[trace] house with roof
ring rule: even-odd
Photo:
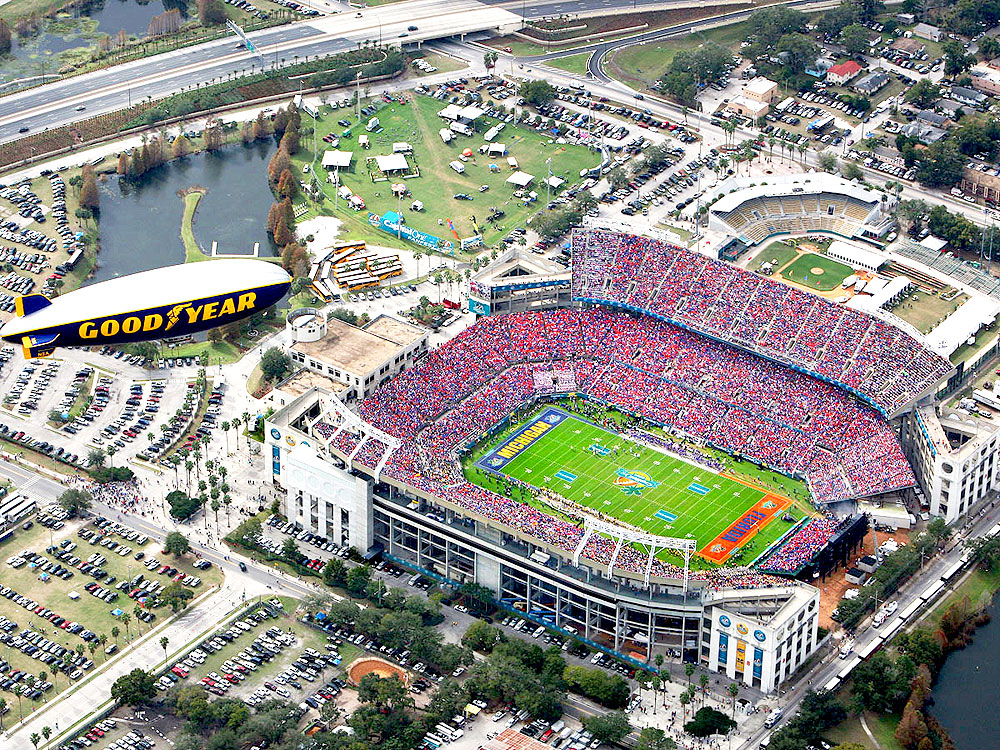
[[[945,114],[940,114],[931,110],[920,110],[915,116],[917,120],[923,123],[934,127],[947,129],[953,124],[949,116]]]
[[[883,70],[876,70],[856,81],[851,86],[852,89],[861,94],[870,96],[878,91],[889,83],[889,75]]]
[[[856,77],[862,70],[862,66],[854,60],[850,60],[831,67],[827,70],[827,80],[836,85],[844,85]]]
[[[918,121],[915,121],[902,127],[900,132],[908,138],[912,138],[925,145],[929,145],[935,143],[945,137],[948,133],[944,130]]]
[[[912,32],[913,36],[924,39],[936,42],[940,42],[944,35],[942,31],[936,26],[925,23],[918,23],[913,27]]]
[[[986,104],[988,97],[983,93],[970,88],[959,86],[953,86],[950,93],[951,98],[963,105],[979,108]]]
[[[894,50],[907,57],[912,59],[918,57],[926,51],[925,45],[917,39],[909,38],[898,38],[889,46]]]

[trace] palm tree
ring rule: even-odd
[[[227,456],[229,452],[229,448],[228,441],[229,441],[228,434],[230,427],[230,422],[227,420],[221,423],[222,430],[225,437],[226,445],[226,450]]]
[[[38,745],[41,739],[41,737],[37,732],[30,735],[29,739],[33,745],[37,749]]]
[[[706,699],[707,695],[707,687],[709,683],[709,679],[707,674],[702,674],[699,679],[699,683],[701,690],[702,694],[701,699],[703,704]]]
[[[684,691],[679,697],[679,701],[683,708],[683,715],[686,719],[687,706],[691,701],[691,696],[688,691]]]
[[[52,733],[52,729],[48,726],[43,726],[41,732],[43,737],[47,742],[50,737]]]
[[[687,678],[689,688],[691,683],[691,678],[695,671],[695,665],[692,663],[687,663],[684,667],[684,671]]]
[[[219,528],[218,513],[222,506],[222,504],[218,496],[218,490],[213,488],[212,492],[213,496],[211,503],[211,508],[215,514],[215,519],[217,533]]]
[[[111,637],[115,639],[115,643],[117,646],[120,633],[120,629],[116,626],[111,627]]]
[[[38,677],[41,683],[45,683],[47,680],[48,675],[46,671],[44,670],[43,670],[39,672]]]
[[[653,676],[651,683],[652,688],[654,692],[654,700],[653,702],[654,714],[656,713],[657,705],[659,701],[658,696],[661,686],[661,680],[658,674]]]
[[[130,640],[130,633],[129,628],[130,616],[127,612],[120,615],[120,620],[126,628],[126,634],[127,640]]]
[[[735,720],[735,710],[736,700],[738,696],[739,692],[739,687],[737,683],[733,682],[728,687],[728,692],[732,699],[732,712],[731,717]]]
[[[187,483],[188,494],[192,493],[191,492],[191,472],[194,467],[194,463],[189,459],[184,461],[184,466],[186,471]]]
[[[137,627],[138,632],[141,633],[141,624],[142,620],[140,616],[142,613],[142,608],[138,604],[133,607],[133,613],[136,617]]]
[[[769,148],[770,150],[769,161],[773,161],[773,155],[774,147],[776,144],[776,138],[772,135],[768,140]]]
[[[223,499],[222,500],[225,507],[227,516],[227,520],[229,519],[229,515],[231,502],[231,498],[228,493],[223,495]]]
[[[105,451],[109,459],[109,466],[113,469],[113,456],[119,449],[113,445],[108,447]]]
[[[166,635],[160,638],[159,643],[164,652],[164,667],[166,666],[167,658],[167,648],[169,643],[169,639]]]
[[[242,418],[245,430],[246,441],[248,452],[250,448],[250,435],[251,415],[247,412],[243,412]]]

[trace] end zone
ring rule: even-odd
[[[766,494],[719,535],[700,550],[698,554],[705,559],[720,565],[738,548],[751,539],[754,534],[768,524],[779,514],[791,505],[791,501],[787,498],[771,494]]]

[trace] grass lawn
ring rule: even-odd
[[[694,49],[708,41],[713,41],[723,46],[733,48],[751,32],[747,21],[705,31],[672,38],[655,43],[629,46],[615,53],[606,66],[606,72],[613,77],[625,82],[638,84],[649,90],[652,84],[664,74],[678,51]]]
[[[880,750],[905,750],[896,739],[894,734],[900,719],[900,714],[878,715],[865,711],[864,717],[869,729],[879,744]],[[851,742],[859,743],[865,747],[871,747],[871,739],[865,731],[858,716],[850,715],[845,721],[824,733],[824,738],[831,742],[838,744],[845,744]],[[841,703],[846,702],[847,694],[842,690]]]
[[[354,132],[350,138],[342,138],[339,149],[355,152],[351,171],[341,172],[341,182],[365,200],[366,210],[354,211],[341,199],[335,215],[344,221],[342,235],[355,239],[369,239],[378,244],[400,246],[394,235],[371,228],[368,213],[380,214],[400,208],[409,226],[437,237],[458,244],[447,222],[451,221],[459,237],[465,238],[477,235],[476,220],[485,244],[490,246],[515,227],[523,226],[532,213],[544,208],[545,191],[542,183],[549,167],[554,175],[565,178],[567,187],[578,181],[581,169],[594,166],[599,158],[586,147],[556,143],[545,135],[509,123],[495,141],[506,144],[508,155],[517,159],[520,169],[536,177],[533,187],[542,197],[528,207],[513,195],[513,188],[505,183],[511,172],[504,158],[489,158],[477,154],[483,137],[458,137],[450,144],[443,144],[438,134],[443,122],[437,114],[445,104],[427,96],[414,96],[405,106],[395,102],[380,108],[377,114],[383,131],[370,134],[371,149],[358,148],[357,136],[365,131],[346,110],[325,110],[319,121],[319,134],[340,133],[346,129],[336,122],[341,119],[350,120]],[[416,164],[421,176],[404,180],[411,194],[398,201],[392,194],[389,181],[371,182],[368,159],[392,153],[393,143],[402,141],[414,147],[408,164]],[[313,163],[312,138],[302,138],[303,148],[294,159],[299,174],[304,163]],[[477,153],[466,162],[464,174],[458,174],[448,167],[468,147]],[[322,211],[334,215],[335,185],[323,181],[326,197]],[[489,206],[505,211],[505,217],[491,225],[485,222]],[[414,198],[423,201],[425,209],[419,213],[408,208]],[[483,116],[479,129],[489,129],[495,122]],[[455,200],[452,196],[461,192],[474,198],[470,201]],[[318,144],[317,164],[326,144]],[[499,172],[489,172],[490,163],[498,164]],[[485,193],[478,190],[483,184],[490,187]]]
[[[960,602],[967,597],[973,610],[989,605],[996,591],[1000,590],[1000,568],[988,572],[978,568],[953,592],[941,601],[925,618],[933,627],[937,626],[947,608],[953,604]]]
[[[764,517],[762,527],[737,543],[758,552],[781,535],[789,526],[778,518],[787,501],[762,489],[648,448],[573,415],[547,407],[523,424],[543,426],[535,439],[522,438],[522,448],[508,446],[507,438],[496,442],[478,462],[477,466],[552,492],[578,504],[654,534],[695,539],[704,557],[715,539],[742,516],[766,501],[778,506]],[[801,512],[793,506],[788,510],[795,519],[801,518]]]
[[[911,292],[898,304],[892,310],[896,315],[910,323],[920,330],[924,334],[928,333],[945,318],[959,308],[969,298],[964,293],[956,295],[954,299],[946,300],[939,295],[932,295],[920,290]]]
[[[196,209],[205,191],[198,189],[192,189],[183,196],[184,206],[181,225],[181,237],[185,250],[185,262],[195,262],[205,260],[209,258],[200,248],[194,235],[193,226]]]
[[[116,642],[110,633],[113,626],[120,629],[119,644],[124,646],[129,639],[147,631],[150,627],[138,620],[133,613],[136,604],[121,593],[117,602],[108,603],[93,597],[83,587],[95,579],[78,572],[68,582],[54,576],[44,583],[27,565],[16,570],[4,564],[2,575],[3,584],[59,613],[63,617],[80,623],[95,633],[107,635],[109,644]],[[203,580],[202,586],[193,590],[195,597],[222,580],[222,573],[216,565],[205,571],[197,571],[192,567],[195,557],[188,556],[176,561],[173,557],[160,555],[158,546],[150,540],[144,547],[115,536],[116,541],[133,547],[133,554],[122,557],[102,547],[90,544],[76,535],[76,530],[83,525],[78,521],[68,523],[60,530],[52,532],[38,524],[27,530],[18,528],[13,537],[0,544],[0,559],[4,560],[24,550],[40,553],[50,560],[56,559],[45,550],[51,544],[59,545],[64,539],[70,539],[79,545],[72,553],[83,559],[98,550],[108,559],[103,568],[120,580],[139,574],[167,583],[166,577],[148,571],[133,555],[142,549],[148,557],[155,557],[176,567],[187,574],[198,574]],[[23,608],[6,599],[0,599],[0,614],[20,624],[20,630],[33,629],[74,650],[83,640],[36,617]],[[3,655],[13,667],[37,674],[44,669],[55,687],[45,698],[50,699],[58,692],[68,687],[69,678],[61,673],[54,677],[51,668],[13,649],[3,648]],[[131,619],[128,628],[110,612],[117,607],[128,613]],[[170,614],[169,608],[156,609],[157,619],[151,624],[156,625]],[[104,661],[103,647],[99,647],[92,658],[100,665]],[[30,713],[31,701],[21,701],[25,714]],[[16,701],[7,700],[13,714],[18,710]],[[81,595],[76,601],[68,597],[73,590]]]
[[[812,253],[808,253],[799,257],[781,271],[781,277],[819,291],[830,291],[836,288],[848,277],[853,273],[852,268],[848,266],[826,257]]]
[[[592,53],[579,53],[547,61],[545,64],[577,75],[586,75],[587,71],[587,65]]]
[[[239,360],[243,354],[230,342],[209,342],[192,342],[163,348],[160,353],[164,357],[193,357],[208,356],[210,365],[215,364],[230,364]]]
[[[426,73],[414,66],[410,66],[409,73],[411,76],[419,78],[444,72],[450,72],[464,69],[468,67],[465,62],[450,56],[434,52],[430,52],[423,55],[423,60],[439,69],[431,73]]]
[[[752,270],[759,271],[760,267],[766,262],[773,262],[773,266],[775,270],[779,270],[785,267],[788,263],[799,255],[799,251],[795,245],[789,245],[784,242],[772,242],[768,247],[758,253],[751,265]]]

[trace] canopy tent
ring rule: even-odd
[[[335,149],[336,150],[326,150],[323,155],[322,164],[323,168],[334,169],[349,168],[353,158],[353,152],[349,152]]]
[[[507,149],[505,144],[501,143],[492,143],[488,145],[487,153],[491,156],[498,155],[502,156],[502,155],[506,154]]]
[[[507,178],[506,182],[520,188],[526,187],[528,185],[534,180],[534,176],[519,170],[513,173]]]
[[[458,119],[463,108],[454,104],[450,104],[438,112],[439,116],[445,119],[454,121]]]
[[[406,159],[403,154],[391,154],[389,155],[381,155],[376,157],[376,161],[379,169],[384,173],[400,171],[406,171],[408,167]]]
[[[550,175],[545,181],[547,185],[554,189],[558,188],[565,183],[565,179],[554,175]]]

